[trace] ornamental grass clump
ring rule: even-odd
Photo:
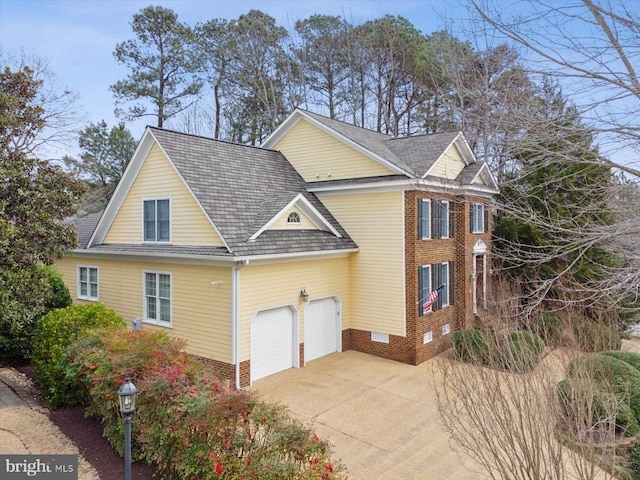
[[[84,338],[71,348],[69,369],[79,372],[91,394],[92,402],[89,412],[100,417],[105,425],[105,436],[122,453],[123,423],[118,412],[116,391],[126,376],[130,376],[139,391],[138,403],[133,434],[133,458],[155,463],[164,479],[193,480],[207,478],[274,480],[278,479],[329,480],[343,478],[342,468],[332,460],[329,445],[287,414],[283,407],[263,402],[253,393],[233,388],[226,382],[219,382],[207,368],[183,352],[184,342],[168,337],[164,332],[140,331],[98,332]]]

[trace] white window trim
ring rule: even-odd
[[[427,198],[422,198],[420,199],[422,206],[422,211],[424,216],[425,211],[428,217],[427,222],[428,229],[427,234],[428,235],[424,236],[424,232],[421,232],[421,240],[431,240],[431,231],[432,227],[431,222],[431,199]],[[417,219],[420,223],[421,218]],[[421,224],[420,227],[421,229]]]
[[[474,226],[474,222],[477,228],[472,228],[472,232],[473,234],[484,233],[484,209],[487,207],[481,203],[472,203],[471,206],[474,218],[476,218],[475,222],[472,221],[472,227]]]
[[[142,213],[141,223],[142,223],[141,239],[142,243],[149,244],[167,244],[172,243],[172,201],[171,197],[148,197],[142,199],[141,211]],[[146,201],[159,201],[163,200],[169,200],[169,240],[145,240],[145,220],[144,216],[145,212],[144,206]],[[156,239],[157,237],[158,230],[157,225],[157,202],[156,204]]]
[[[173,328],[173,281],[172,272],[153,270],[143,270],[142,275],[142,285],[143,321],[145,323],[168,328]],[[147,305],[146,282],[146,274],[157,274],[168,275],[170,279],[170,309],[169,313],[170,317],[170,322],[163,321],[159,319],[153,319],[148,317]],[[159,286],[157,285],[158,294],[159,292]],[[160,298],[157,295],[156,298]]]
[[[91,301],[98,301],[99,299],[100,290],[99,271],[99,267],[94,265],[77,265],[77,271],[76,269],[77,277],[77,298],[79,299]],[[98,295],[94,297],[90,295],[90,282],[89,269],[96,269],[97,280],[96,282],[98,293]],[[87,295],[82,295],[81,292],[80,269],[87,269]]]
[[[449,262],[440,262],[441,267],[442,265],[446,266],[446,282],[442,282],[442,278],[440,281],[442,285],[444,283],[447,294],[446,297],[447,298],[447,302],[446,303],[442,302],[441,307],[443,308],[450,305],[449,300],[449,294],[450,290],[449,285],[449,277],[450,279],[449,270]]]

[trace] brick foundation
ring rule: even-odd
[[[189,355],[193,358],[207,366],[211,367],[214,373],[218,378],[220,380],[225,380],[230,382],[230,384],[235,386],[236,377],[235,376],[235,365],[195,355]],[[250,385],[250,361],[248,360],[240,363],[240,387],[246,387]]]

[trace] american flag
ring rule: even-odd
[[[431,292],[429,296],[429,298],[423,305],[423,309],[424,313],[427,313],[432,311],[433,304],[437,301],[440,292],[444,287],[444,285],[441,285],[438,289]]]

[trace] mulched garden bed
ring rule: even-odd
[[[49,418],[77,447],[80,453],[97,471],[101,480],[122,480],[124,476],[124,460],[110,445],[102,433],[104,428],[97,418],[85,418],[83,405],[55,410],[49,413]],[[132,480],[149,480],[158,478],[155,467],[140,462],[132,463]],[[29,364],[14,367],[32,379],[33,369]],[[132,423],[135,429],[135,416]]]

